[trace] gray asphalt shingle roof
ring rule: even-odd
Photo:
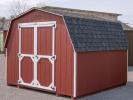
[[[65,21],[69,31],[71,39],[72,39],[73,44],[76,51],[76,52],[93,51],[111,50],[127,50],[127,41],[124,34],[121,24],[117,22],[115,22],[101,21],[89,19],[79,18],[68,16],[64,16]]]

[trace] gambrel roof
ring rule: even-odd
[[[122,27],[120,22],[117,22],[109,21],[99,18],[98,20],[97,18],[92,16],[88,17],[81,13],[74,13],[71,9],[68,13],[66,12],[61,12],[61,11],[56,9],[56,12],[51,10],[45,9],[45,7],[40,9],[36,8],[33,8],[39,10],[46,12],[49,12],[53,14],[61,15],[64,19],[70,35],[70,37],[72,41],[75,51],[78,52],[96,51],[100,51],[115,50],[127,50],[128,46],[127,41],[124,34]],[[118,16],[118,14],[115,15]]]
[[[110,50],[126,50],[127,48],[127,41],[125,37],[125,35],[122,28],[121,24],[116,22],[101,21],[89,19],[77,18],[76,17],[64,16],[65,21],[69,31],[70,35],[71,38],[74,45],[75,50],[78,52],[83,51],[93,51]]]
[[[100,17],[94,16],[93,13],[107,14],[111,16],[111,15],[116,16],[120,15],[118,14],[112,13],[98,12],[94,12],[93,10],[91,15],[90,12],[90,11],[85,10],[71,9],[67,8],[53,7],[47,6],[40,9],[48,11],[55,13],[63,15],[72,41],[75,49],[75,51],[79,52],[82,51],[93,51],[110,50],[126,50],[127,48],[127,41],[124,34],[121,24],[122,23],[111,21],[110,22],[108,18],[108,20]]]

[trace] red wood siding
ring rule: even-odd
[[[103,89],[107,89],[107,88],[119,85],[124,84],[127,82],[127,52],[125,51],[110,51],[104,52],[105,51],[101,52],[91,52],[81,53],[77,53],[77,96],[80,96],[95,92],[100,91]]]
[[[34,34],[33,36],[34,32],[34,29],[32,28],[22,28],[21,31],[21,50],[22,54],[34,54]],[[22,78],[24,81],[25,82],[30,84],[32,82],[34,74],[33,76],[34,66],[32,59],[29,57],[24,57],[21,62],[21,74]]]
[[[7,47],[7,69],[8,73],[7,74],[7,83],[13,85],[17,85],[18,75],[18,59],[17,55],[18,51],[18,23],[31,22],[38,22],[53,21],[57,21],[56,36],[56,53],[57,57],[56,64],[56,83],[57,93],[60,94],[71,96],[73,93],[73,56],[74,51],[73,50],[72,45],[70,40],[65,26],[62,17],[61,17],[47,13],[41,12],[43,11],[34,10],[17,19],[12,22],[11,31],[11,35],[8,42]],[[42,63],[44,63],[43,60]],[[24,40],[27,41],[29,40]]]
[[[38,50],[37,50],[39,55],[52,55],[52,28],[50,27],[44,27],[46,28],[42,27],[37,29],[38,31]]]
[[[38,81],[39,81],[41,85],[45,86],[49,86],[52,81],[52,65],[49,61],[48,59],[40,59],[38,63]]]
[[[32,59],[29,57],[25,57],[22,59],[21,66],[21,74],[23,81],[30,84],[32,82],[33,78],[33,74],[34,68],[33,70],[34,67]]]
[[[38,49],[37,51],[39,55],[45,55],[52,56],[52,40],[53,42],[52,37],[52,27],[42,27],[37,29],[38,31],[37,38],[38,36]],[[38,63],[38,79],[41,85],[45,86],[49,86],[52,81],[52,66],[51,62],[47,59],[40,59]]]
[[[12,27],[12,29],[11,34],[12,34],[9,39],[8,41],[10,42],[7,48],[7,84],[10,85],[17,85],[18,77],[18,61],[19,61],[17,56],[18,52],[18,34],[17,25],[14,23],[11,25],[15,27]]]
[[[34,32],[34,29],[32,28],[22,28],[21,31],[21,52],[24,54],[33,54],[34,52],[34,34],[33,36]]]

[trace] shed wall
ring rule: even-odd
[[[128,64],[129,66],[133,66],[133,31],[124,31],[126,35],[128,42]]]
[[[18,59],[17,55],[18,51],[18,23],[38,22],[53,21],[57,21],[56,36],[56,51],[57,60],[55,61],[56,75],[56,79],[55,81],[57,90],[57,94],[59,94],[71,96],[73,95],[73,67],[74,63],[73,58],[74,51],[72,46],[71,41],[68,35],[67,30],[66,28],[62,17],[58,16],[45,12],[44,12],[37,10],[32,10],[32,11],[16,19],[12,22],[11,29],[10,33],[11,35],[8,41],[7,48],[7,83],[10,85],[17,85],[18,75]]]
[[[112,87],[124,84],[127,82],[127,51],[100,51],[98,52],[91,52],[81,53],[77,53],[77,96],[80,96],[88,94]]]

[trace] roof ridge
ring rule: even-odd
[[[74,11],[81,12],[86,12],[91,13],[89,12],[94,13],[96,13],[107,14],[119,16],[122,15],[117,13],[103,12],[98,11],[86,10],[81,9],[69,8],[62,7],[50,6],[45,6],[40,8],[50,8],[64,10]]]

